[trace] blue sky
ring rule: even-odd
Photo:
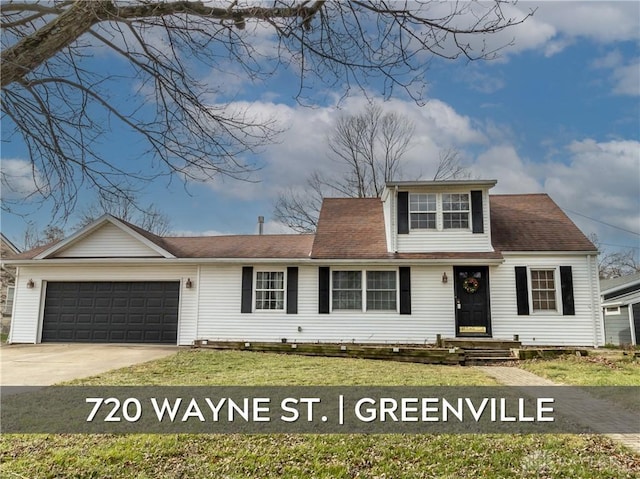
[[[399,92],[385,102],[372,84],[367,96],[377,98],[385,110],[401,112],[415,122],[416,132],[411,150],[405,155],[404,179],[431,178],[441,152],[454,147],[475,177],[499,180],[494,193],[549,193],[586,234],[596,233],[606,249],[640,248],[640,44],[640,2],[580,2],[519,2],[512,12],[538,9],[532,18],[494,39],[496,44],[515,43],[501,51],[500,58],[489,62],[433,61],[427,74],[427,103],[420,107]],[[306,176],[315,169],[330,170],[336,167],[329,157],[326,138],[340,114],[359,112],[367,103],[362,92],[355,91],[340,103],[332,92],[320,91],[313,109],[295,103],[295,79],[283,70],[269,80],[252,84],[239,78],[225,82],[225,92],[237,102],[248,102],[254,112],[277,117],[284,131],[276,144],[266,147],[253,160],[262,166],[250,183],[227,179],[209,183],[188,185],[189,195],[180,182],[159,181],[146,187],[140,197],[142,204],[152,203],[170,216],[172,229],[180,235],[256,233],[256,216],[266,216],[266,232],[283,232],[283,227],[271,219],[275,198],[287,188],[303,189]],[[45,207],[24,217],[2,213],[2,232],[20,245],[28,220],[42,228],[51,221],[51,211]],[[16,137],[2,143],[2,169],[16,172],[16,182],[28,159],[23,145]],[[115,131],[103,150],[117,163],[137,146],[124,131]],[[117,62],[102,57],[101,65],[117,69]],[[85,204],[95,201],[89,191],[82,197]],[[72,228],[75,220],[71,217],[66,226]]]

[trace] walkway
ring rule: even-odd
[[[598,433],[599,425],[607,423],[610,429],[612,423],[629,424],[636,424],[640,427],[640,419],[636,416],[623,410],[619,406],[611,404],[606,410],[615,412],[615,418],[608,414],[606,416],[594,414],[595,410],[603,410],[603,407],[594,407],[594,404],[604,400],[595,398],[576,388],[568,388],[562,392],[567,393],[567,398],[572,406],[571,410],[558,411],[569,416],[578,423],[586,426]],[[477,366],[475,367],[504,385],[520,387],[543,386],[561,386],[558,384],[517,367],[485,366]],[[639,454],[640,452],[640,432],[632,434],[604,434]]]

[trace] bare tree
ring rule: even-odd
[[[495,56],[497,49],[487,49],[485,37],[526,20],[504,16],[503,3],[412,1],[390,3],[384,0],[343,2],[278,0],[266,4],[236,0],[224,3],[140,0],[134,2],[113,0],[32,2],[15,0],[1,4],[2,49],[1,78],[2,95],[3,139],[22,138],[28,150],[34,177],[33,199],[54,200],[56,214],[69,215],[82,187],[111,194],[129,191],[132,185],[167,175],[186,181],[205,181],[222,174],[242,179],[256,166],[241,156],[274,139],[279,130],[273,119],[253,115],[250,108],[233,108],[222,100],[221,84],[210,81],[231,72],[262,81],[279,68],[293,69],[300,76],[297,97],[303,103],[307,92],[316,92],[320,83],[346,95],[352,87],[364,88],[381,79],[386,97],[398,86],[418,99],[429,57],[484,59]],[[136,153],[129,167],[116,166],[100,148],[116,123],[143,140],[147,154]],[[99,68],[92,56],[109,52],[128,66],[117,73]],[[3,209],[11,209],[13,203],[3,200]]]
[[[433,176],[433,181],[442,181],[458,179],[467,179],[471,177],[471,172],[469,168],[463,165],[458,151],[450,148],[445,151],[440,152],[438,165],[435,173]]]
[[[65,234],[64,230],[58,226],[50,225],[39,231],[34,222],[29,222],[23,234],[22,249],[27,250],[55,242],[64,238]]]
[[[119,195],[101,196],[98,201],[83,209],[80,213],[78,223],[75,228],[81,228],[93,222],[106,213],[125,221],[132,223],[150,232],[160,236],[164,236],[170,233],[171,227],[170,219],[167,215],[156,208],[155,205],[151,204],[143,208],[139,206],[135,194],[129,194],[126,198]]]
[[[640,273],[640,262],[638,259],[638,251],[631,248],[615,251],[608,251],[604,248],[597,235],[593,233],[588,237],[600,252],[598,259],[599,275],[600,279],[610,279]]]
[[[279,195],[274,208],[274,215],[275,219],[299,233],[310,233],[315,232],[323,198],[333,195],[331,193],[335,191],[330,185],[328,180],[319,172],[315,170],[306,181],[304,187],[304,193],[290,189]],[[338,192],[336,196],[342,196]]]
[[[415,127],[408,117],[394,112],[383,113],[382,107],[370,104],[362,113],[344,116],[339,119],[328,140],[329,146],[338,167],[333,174],[329,175],[316,171],[307,179],[303,192],[289,189],[278,197],[274,210],[274,218],[298,232],[306,233],[315,231],[323,198],[331,196],[346,197],[380,197],[387,182],[402,179],[402,158],[410,147]],[[445,180],[470,177],[469,169],[462,165],[457,150],[450,149],[442,153],[433,180]]]
[[[363,197],[375,197],[381,194],[386,182],[398,176],[400,169],[400,160],[410,146],[415,126],[406,116],[393,112],[384,112],[379,105],[369,104],[363,112],[352,115],[344,115],[340,117],[328,141],[329,146],[334,158],[339,164],[339,169],[346,167],[346,173],[343,178],[334,178],[331,185],[344,196]]]

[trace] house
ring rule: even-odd
[[[603,312],[605,339],[605,344],[622,345],[637,345],[640,338],[640,273],[612,279],[605,279],[600,281],[601,297],[601,304]]]
[[[0,268],[0,330],[3,334],[8,332],[11,318],[13,304],[15,277],[16,269],[12,266],[5,265],[4,260],[21,252],[4,234],[0,233],[0,258],[2,261]]]
[[[601,321],[596,248],[546,194],[490,195],[495,179],[436,182],[395,182],[387,184],[381,198],[329,198],[323,204],[316,234],[215,236],[211,237],[160,237],[108,214],[60,242],[23,253],[11,262],[18,267],[14,318],[9,340],[15,343],[37,343],[43,341],[154,342],[190,345],[194,340],[389,343],[435,343],[436,336],[513,339],[516,334],[524,345],[603,345],[604,335]]]

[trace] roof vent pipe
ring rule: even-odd
[[[264,216],[258,216],[258,233],[259,235],[263,235],[264,221]]]

